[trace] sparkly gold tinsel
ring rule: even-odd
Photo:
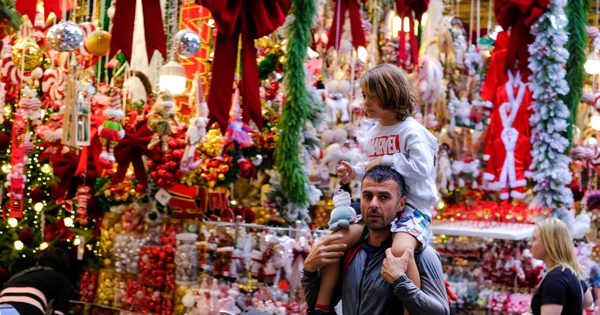
[[[217,128],[213,129],[209,129],[206,135],[206,140],[200,148],[201,152],[202,152],[211,157],[215,157],[220,155],[223,146],[222,141],[221,132]]]

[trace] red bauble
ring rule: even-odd
[[[9,274],[7,270],[4,267],[0,266],[0,283],[2,283],[7,282],[5,281],[9,279]]]
[[[254,212],[254,211],[249,208],[243,208],[243,209],[245,213],[244,219],[246,223],[250,223],[254,222],[256,216]]]
[[[255,176],[256,174],[256,169],[254,165],[249,161],[245,159],[241,159],[237,161],[240,168],[240,177],[247,178],[251,178]]]
[[[172,153],[172,157],[175,159],[180,160],[182,158],[183,152],[180,151],[182,150],[174,150]]]
[[[0,134],[0,151],[6,151],[8,148],[10,144],[10,139],[7,134],[1,133]]]
[[[32,203],[35,203],[33,204],[40,202],[44,200],[44,192],[41,188],[37,187],[36,187],[32,189],[30,193],[30,197],[32,198]]]
[[[24,245],[29,246],[33,240],[34,236],[33,232],[32,232],[28,229],[25,228],[19,233],[18,238]]]

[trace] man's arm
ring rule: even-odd
[[[412,314],[450,314],[449,305],[443,275],[443,271],[440,258],[438,254],[431,246],[428,246],[420,253],[415,258],[421,279],[421,289],[418,289],[411,280],[405,277],[404,281],[400,278],[395,280],[395,294],[402,302],[405,308]]]
[[[317,298],[320,285],[320,280],[321,278],[318,270],[324,266],[331,263],[338,263],[343,255],[346,248],[346,244],[335,244],[335,242],[340,240],[343,236],[340,234],[330,234],[322,237],[318,242],[314,244],[304,263],[303,275],[301,279],[301,283],[303,287],[306,302],[309,308],[312,309],[316,303]],[[339,301],[339,292],[335,292],[334,297],[335,303],[331,304],[334,305]]]
[[[443,277],[443,272],[440,259],[437,253],[431,246],[427,246],[415,259],[418,267],[421,279],[421,290],[405,275],[408,259],[412,259],[413,255],[412,250],[407,249],[402,257],[397,258],[392,255],[390,250],[386,251],[387,257],[383,264],[382,275],[387,281],[393,283],[395,296],[403,303],[403,305],[410,314],[427,314],[446,315],[450,314],[446,289]]]

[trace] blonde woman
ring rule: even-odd
[[[546,268],[546,275],[533,296],[531,303],[532,315],[581,315],[583,311],[583,291],[579,280],[583,277],[582,269],[576,257],[571,236],[565,223],[555,218],[548,218],[536,223],[530,242],[531,251],[534,258],[544,261]]]

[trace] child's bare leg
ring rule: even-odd
[[[392,254],[396,257],[401,257],[406,249],[410,246],[416,251],[421,245],[415,237],[407,233],[399,232],[393,234]],[[413,255],[413,259],[409,260],[406,272],[406,276],[413,281],[414,284],[419,288],[421,288],[421,284],[420,275]],[[405,307],[404,314],[407,315],[409,314]]]
[[[320,272],[321,278],[320,286],[315,307],[324,311],[330,310],[334,292],[340,276],[342,266],[342,262],[327,265],[321,268]],[[364,223],[359,223],[355,224],[351,224],[348,229],[342,228],[332,233],[341,234],[344,237],[335,243],[342,243],[347,245],[347,249],[357,244],[363,231],[364,227]]]

